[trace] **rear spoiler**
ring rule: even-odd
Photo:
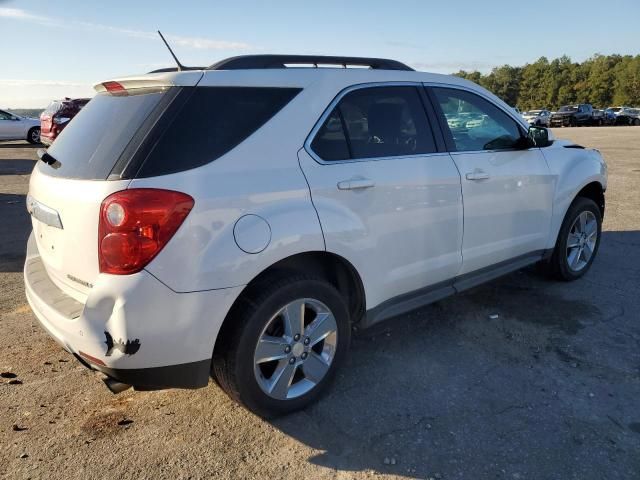
[[[162,89],[177,86],[196,86],[204,74],[202,71],[185,71],[183,72],[167,72],[142,76],[118,78],[95,84],[94,88],[98,93],[109,92],[113,93],[136,89]]]

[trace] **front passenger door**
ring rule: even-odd
[[[488,99],[465,89],[458,88],[430,87],[430,94],[439,113],[451,155],[461,175],[464,216],[464,228],[462,250],[463,263],[460,275],[523,256],[541,254],[546,245],[552,212],[553,180],[545,159],[539,148],[522,147],[522,138],[525,134],[524,129],[514,118]]]

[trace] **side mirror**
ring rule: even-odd
[[[535,126],[531,126],[528,131],[528,137],[531,141],[535,147],[542,148],[552,145],[555,138],[553,132],[547,128]]]

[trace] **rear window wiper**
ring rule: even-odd
[[[37,154],[40,160],[47,164],[53,168],[56,169],[60,168],[61,164],[61,163],[52,156],[48,154],[46,149],[37,149]]]

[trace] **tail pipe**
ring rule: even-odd
[[[115,394],[121,393],[131,388],[131,385],[119,382],[109,377],[104,377],[102,380],[110,391]]]

